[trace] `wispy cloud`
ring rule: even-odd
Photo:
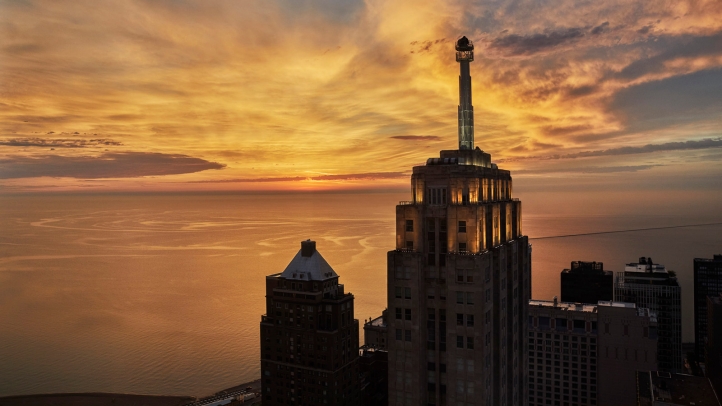
[[[187,183],[254,183],[277,182],[312,181],[341,181],[345,180],[349,181],[368,180],[395,179],[408,178],[409,174],[401,172],[380,172],[378,173],[366,173],[344,174],[335,174],[304,176],[276,177],[242,178],[211,180],[191,181]]]
[[[442,139],[442,138],[438,136],[426,135],[401,135],[397,136],[392,136],[388,138],[408,141],[438,141]]]
[[[585,151],[565,154],[538,156],[531,156],[502,159],[498,160],[500,162],[512,162],[522,160],[541,160],[564,159],[569,159],[590,157],[611,156],[641,154],[666,151],[685,150],[694,150],[716,148],[722,147],[722,138],[710,139],[692,140],[659,144],[650,144],[635,147],[631,146],[615,148],[603,150]]]
[[[550,33],[540,33],[528,35],[508,34],[491,40],[490,49],[500,50],[509,55],[530,55],[572,42],[584,37],[585,34],[582,28],[575,27],[548,32]]]
[[[110,139],[47,139],[34,137],[32,138],[16,138],[4,140],[0,140],[0,145],[18,147],[71,148],[102,147],[105,146],[119,146],[123,145],[121,142]]]

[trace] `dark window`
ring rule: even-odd
[[[431,371],[435,371],[435,363],[433,362],[428,362],[427,367],[428,370]]]
[[[443,364],[443,363],[439,365],[439,371],[445,373],[446,371],[446,364]]]
[[[474,326],[474,315],[468,315],[466,316],[467,320],[467,326],[472,327]]]
[[[457,325],[463,325],[464,323],[464,315],[462,314],[457,314]]]
[[[402,319],[402,309],[400,308],[395,308],[395,315],[396,319]]]
[[[413,220],[406,220],[406,231],[409,232],[413,232]]]
[[[411,339],[411,330],[405,330],[405,341],[409,341],[410,343]]]
[[[467,349],[474,349],[474,341],[473,337],[467,337]]]
[[[466,243],[458,243],[459,251],[461,252],[465,252],[467,251],[467,247]]]
[[[464,292],[458,291],[456,293],[456,303],[459,304],[464,304]]]
[[[406,249],[411,250],[413,250],[414,245],[413,242],[414,241],[406,241]]]
[[[466,295],[466,303],[469,304],[474,304],[473,297],[473,292],[467,292]]]
[[[402,287],[395,287],[395,298],[402,298]]]
[[[404,295],[405,299],[411,299],[411,292],[410,287],[406,287],[405,289],[404,287]]]
[[[462,336],[457,336],[457,348],[464,348],[464,337]]]
[[[401,340],[402,338],[402,330],[400,329],[396,329],[396,340]]]
[[[405,309],[405,320],[411,320],[411,309]]]
[[[466,233],[466,221],[459,221],[458,224],[458,232],[461,233]]]
[[[428,320],[435,320],[435,309],[433,308],[429,308],[427,309],[428,313]]]

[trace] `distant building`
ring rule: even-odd
[[[572,261],[570,269],[564,269],[561,274],[561,301],[575,303],[588,303],[595,304],[599,301],[611,301],[613,298],[613,273],[610,271],[604,271],[602,262],[594,262]]]
[[[638,371],[636,375],[637,391],[637,406],[686,406],[690,405],[705,406],[720,406],[720,403],[708,379],[691,375],[654,371]]]
[[[379,349],[383,350],[387,350],[387,335],[388,331],[387,326],[387,310],[384,310],[381,316],[364,323],[364,346],[366,347]]]
[[[706,376],[710,379],[717,394],[722,396],[722,292],[714,297],[708,297],[707,307],[708,327],[705,355]]]
[[[526,318],[531,289],[531,246],[522,232],[521,201],[512,197],[512,175],[491,162],[491,155],[474,146],[473,113],[469,64],[473,59],[473,44],[465,36],[456,41],[456,58],[460,65],[458,149],[441,151],[439,158],[429,158],[425,165],[415,166],[411,178],[411,199],[396,206],[396,246],[387,256],[387,272],[389,383],[389,405],[473,405],[520,406],[526,404],[527,378]]]
[[[635,371],[639,369],[654,369],[656,365],[656,318],[647,309],[637,308],[634,304],[601,301],[597,305],[530,300],[529,305],[529,335],[527,341],[529,353],[529,391],[528,406],[553,405],[574,406],[623,406],[636,404]]]
[[[650,258],[641,257],[638,263],[631,263],[627,264],[624,272],[616,273],[614,289],[614,301],[634,303],[639,307],[647,308],[657,314],[658,332],[658,370],[672,372],[682,371],[682,343],[681,320],[681,290],[674,272],[666,270],[665,266],[658,264],[654,264]]]
[[[702,362],[705,358],[705,344],[707,337],[707,296],[716,296],[722,293],[722,255],[714,255],[712,259],[694,258],[694,312],[695,334],[695,351],[697,355],[697,359]]]
[[[344,285],[338,283],[339,277],[316,249],[316,242],[308,240],[301,243],[301,249],[282,273],[266,276],[266,313],[261,320],[261,370],[263,405],[295,404],[302,405],[359,405],[358,339],[359,335],[358,320],[354,319],[354,295],[344,292]]]

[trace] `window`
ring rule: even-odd
[[[411,342],[411,330],[405,330],[405,341]]]
[[[469,327],[473,327],[474,325],[474,315],[469,314],[471,315],[466,315],[467,322],[467,326]]]
[[[466,233],[466,221],[458,221],[458,232],[461,233]]]
[[[464,337],[462,336],[457,336],[457,348],[463,348],[464,346]]]
[[[472,305],[474,304],[473,297],[473,292],[467,292],[466,295],[466,303]]]
[[[402,320],[402,309],[400,308],[395,308],[395,318],[400,320],[401,318]]]
[[[433,362],[428,362],[427,366],[427,370],[430,371],[435,371],[435,363]]]
[[[458,291],[456,293],[456,303],[459,304],[464,304],[464,292]]]
[[[409,250],[413,250],[414,246],[413,241],[406,241],[406,249]]]
[[[473,337],[467,337],[467,349],[474,349],[474,344]]]
[[[411,299],[411,292],[410,287],[406,287],[405,289],[404,287],[404,298],[407,299]]]
[[[414,231],[413,226],[413,220],[406,220],[406,226],[405,228],[407,232],[412,232]]]
[[[428,313],[428,320],[433,321],[435,320],[435,309],[433,308],[429,308],[427,309]]]
[[[403,289],[404,288],[396,286],[398,287],[395,287],[395,298],[399,298],[398,299],[402,298],[402,291]]]
[[[462,314],[457,314],[457,325],[459,325],[463,326],[464,322],[464,315]]]
[[[467,250],[467,244],[465,243],[458,243],[459,251],[460,252],[466,252]]]
[[[400,329],[396,329],[396,340],[401,340],[402,338],[402,330]]]
[[[411,320],[411,309],[405,309],[405,320]]]

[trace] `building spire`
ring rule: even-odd
[[[455,47],[456,51],[456,60],[460,65],[459,88],[458,125],[459,150],[470,150],[474,149],[474,128],[472,98],[470,68],[469,63],[473,61],[473,43],[464,36],[457,40]]]

